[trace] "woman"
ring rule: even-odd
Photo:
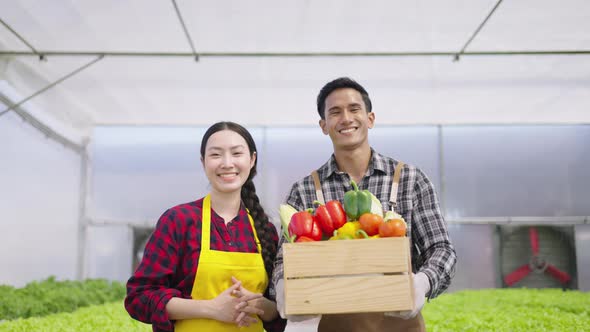
[[[210,127],[202,138],[200,154],[203,167],[211,186],[211,192],[205,197],[193,202],[179,205],[168,210],[160,217],[155,230],[146,246],[142,260],[134,274],[127,283],[126,309],[133,318],[151,324],[154,331],[263,331],[283,331],[286,323],[278,315],[275,302],[269,299],[267,287],[270,279],[277,248],[278,234],[259,202],[252,179],[256,175],[257,155],[255,143],[251,135],[244,127],[232,122],[219,122]]]

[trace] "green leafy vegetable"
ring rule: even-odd
[[[515,331],[586,331],[590,325],[590,293],[575,291],[563,291],[559,289],[490,289],[488,290],[474,290],[443,294],[424,306],[423,313],[428,331]]]
[[[31,318],[0,322],[0,331],[5,332],[94,332],[98,331],[105,332],[151,332],[151,325],[142,323],[131,318],[125,310],[122,301],[93,306],[80,309],[72,313],[62,313],[54,314],[43,317],[31,317]]]
[[[71,312],[81,307],[121,300],[125,297],[126,292],[125,287],[122,283],[109,281],[101,279],[91,279],[83,281],[56,281],[53,276],[43,281],[30,283],[22,288],[15,288],[8,286],[0,286],[0,320],[6,320],[39,316],[43,316],[54,313],[63,312]]]

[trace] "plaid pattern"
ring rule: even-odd
[[[414,272],[424,272],[430,280],[431,290],[428,295],[429,299],[437,296],[447,289],[454,274],[456,259],[456,254],[448,236],[446,224],[440,211],[438,200],[433,185],[424,173],[419,169],[410,165],[405,165],[402,170],[398,192],[396,212],[402,215],[408,224],[407,232],[412,244],[412,267]],[[358,185],[361,190],[367,189],[379,199],[384,209],[390,210],[389,200],[395,167],[398,162],[394,159],[383,156],[371,149],[372,155],[371,160],[366,174]],[[352,190],[349,174],[338,171],[334,154],[331,159],[317,170],[322,186],[322,190],[326,201],[335,200],[342,201],[346,191]],[[299,211],[314,207],[313,202],[316,198],[315,188],[311,174],[293,185],[285,202]],[[282,248],[283,238],[281,238],[273,275],[273,284],[283,277],[283,261]]]
[[[179,205],[168,210],[161,216],[145,248],[143,258],[136,270],[127,283],[127,295],[125,299],[125,307],[131,317],[143,322],[152,324],[153,331],[174,331],[174,324],[168,317],[165,306],[172,297],[191,298],[191,293],[199,262],[201,237],[201,214],[203,198],[193,202]],[[257,252],[257,247],[245,207],[242,203],[238,216],[226,225],[223,219],[212,210],[211,223],[210,248],[214,250],[233,252]],[[283,331],[286,324],[280,317],[272,322],[263,322],[266,331]],[[273,224],[269,223],[269,228],[273,235],[273,240],[278,241],[278,234]],[[265,296],[268,297],[268,288]]]

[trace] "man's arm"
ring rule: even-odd
[[[416,181],[414,187],[415,197],[414,202],[412,231],[412,242],[418,246],[423,264],[419,268],[419,272],[423,272],[428,277],[430,284],[430,291],[427,295],[429,299],[438,296],[447,289],[454,274],[456,259],[456,253],[450,241],[446,223],[443,218],[433,184],[421,170],[417,169]]]
[[[284,236],[282,236],[284,230],[281,228],[279,242],[272,275],[272,282],[275,287],[278,285],[278,281],[284,279],[283,257],[282,246],[285,240]],[[285,204],[288,204],[295,208],[298,212],[299,211],[303,210],[303,205],[302,201],[301,196],[297,187],[297,182],[292,187],[290,192],[285,200]]]

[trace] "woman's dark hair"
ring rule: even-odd
[[[334,91],[339,89],[348,88],[352,88],[360,93],[366,108],[367,112],[372,112],[372,104],[367,91],[358,83],[354,80],[350,78],[346,77],[342,77],[334,80],[326,84],[320,91],[317,98],[317,109],[321,119],[325,119],[325,101],[328,96]]]
[[[270,229],[270,221],[259,201],[253,179],[257,172],[257,165],[258,157],[255,162],[246,181],[241,190],[241,198],[253,219],[256,232],[261,243],[263,261],[270,280],[272,272],[274,261],[277,251],[277,243],[273,241]],[[247,142],[251,157],[257,151],[255,143],[251,135],[247,129],[237,123],[231,122],[218,122],[211,126],[203,136],[200,149],[201,157],[204,158],[207,141],[214,133],[224,130],[230,130],[240,135]]]

